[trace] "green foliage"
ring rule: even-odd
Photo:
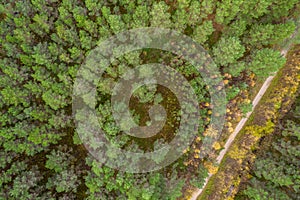
[[[264,14],[268,14],[270,11],[270,6],[272,5],[271,9],[273,7],[272,2],[273,4],[274,0],[252,0],[250,1],[244,1],[242,7],[241,12],[246,15],[249,15],[254,18],[258,18],[264,15]]]
[[[222,24],[227,24],[236,17],[237,13],[240,11],[241,6],[243,3],[243,1],[242,0],[238,1],[232,0],[224,0],[220,2],[217,2],[216,17],[216,22]]]
[[[149,12],[147,6],[137,6],[132,18],[133,18],[132,27],[135,28],[143,27],[147,27],[149,23],[149,17],[150,19]]]
[[[240,91],[239,87],[235,87],[237,86],[229,88],[226,92],[226,96],[227,100],[231,100],[232,99],[238,95]]]
[[[189,10],[188,13],[188,17],[187,21],[188,25],[196,25],[200,21],[202,16],[201,15],[202,13],[200,9],[201,9],[201,2],[200,2],[196,0],[192,0],[190,4]],[[202,3],[206,1],[205,0],[203,1],[202,2]]]
[[[208,173],[208,170],[202,165],[201,164],[198,168],[197,175],[196,177],[192,178],[192,180],[190,180],[191,185],[193,185],[193,186],[198,188],[202,188],[204,184],[204,177],[206,177]]]
[[[235,63],[237,60],[238,59],[242,57],[245,51],[245,47],[241,44],[241,42],[238,38],[234,37],[230,37],[228,38],[221,38],[215,46],[213,47],[212,52],[215,58],[215,62],[218,64],[222,66],[227,66],[228,64]]]
[[[133,96],[137,97],[141,103],[146,103],[154,100],[154,97],[157,90],[156,85],[152,84],[151,85],[147,85],[139,87],[133,94]]]
[[[163,97],[161,93],[159,93],[155,95],[154,100],[154,104],[156,105],[160,104],[163,100]]]
[[[245,62],[235,62],[237,63],[230,64],[228,67],[224,68],[224,71],[227,72],[233,76],[239,76],[241,72],[245,70],[247,67],[247,66]]]
[[[46,185],[47,188],[50,189],[54,188],[56,192],[60,193],[63,192],[70,193],[68,194],[76,193],[80,182],[79,179],[78,175],[80,174],[80,169],[74,166],[73,164],[76,160],[74,156],[67,152],[65,152],[67,147],[65,146],[59,146],[59,150],[52,150],[51,153],[46,156],[47,160],[45,164],[45,167],[55,172],[48,179]]]
[[[201,1],[200,15],[202,19],[207,17],[209,15],[213,13],[216,7],[217,1],[215,0],[205,0]]]
[[[241,19],[241,20],[234,21],[230,24],[227,27],[224,33],[226,36],[231,37],[229,36],[239,37],[243,35],[247,29],[247,24],[248,24],[246,20]]]
[[[164,4],[166,3],[162,1],[158,3],[154,3],[151,12],[150,10],[151,16],[151,26],[155,27],[170,28],[172,23],[170,17],[171,19],[171,16],[169,12],[167,12],[169,8],[167,4]]]
[[[107,19],[107,21],[111,29],[114,33],[116,33],[120,32],[125,29],[125,25],[121,18],[121,16],[117,15],[109,15]]]
[[[186,11],[186,10],[189,6],[189,0],[187,1],[182,0],[184,1],[178,1],[176,7],[177,5],[177,8],[175,12],[172,16],[173,26],[175,29],[176,30],[182,32],[186,29],[187,25],[187,23],[186,23],[188,19],[189,15]]]
[[[287,128],[283,130],[282,135],[285,136],[293,136],[297,138],[299,141],[300,139],[300,126],[299,126],[292,121],[287,121]],[[300,107],[300,106],[298,107],[299,109]],[[299,113],[294,113],[297,114]]]
[[[45,166],[47,168],[53,170],[58,173],[63,171],[63,170],[67,169],[68,166],[70,161],[75,158],[73,156],[72,158],[70,154],[59,151],[53,151],[55,150],[51,151],[51,154],[47,155],[47,160]]]
[[[33,193],[32,192],[31,188],[36,187],[38,183],[42,178],[40,175],[38,170],[36,166],[32,169],[27,171],[22,172],[20,175],[15,178],[13,182],[13,186],[11,190],[9,191],[9,195],[15,199],[31,199],[35,197],[37,195]]]
[[[300,138],[297,136],[299,132],[299,125],[297,122],[290,120],[286,120],[284,123],[284,127],[281,127],[281,135],[276,137],[276,138],[270,147],[256,160],[255,165],[253,172],[254,177],[249,181],[250,185],[241,193],[251,199],[297,199],[300,193],[300,184],[299,180],[300,175],[299,170],[299,166],[300,162],[298,158],[300,155]]]
[[[253,182],[254,185],[258,187],[249,187],[242,193],[251,199],[258,200],[267,200],[272,199],[284,200],[290,200],[293,198],[291,198],[281,190],[273,190],[272,187],[273,186],[267,185],[264,187],[259,186],[259,181],[258,181],[254,179]]]
[[[252,106],[253,108],[252,103],[244,103],[240,105],[240,108],[243,114],[245,115],[249,112],[252,111]]]
[[[214,29],[212,21],[204,21],[200,26],[196,26],[193,33],[193,39],[195,39],[195,41],[201,44],[202,44],[207,41],[209,36],[214,32]]]
[[[27,165],[25,161],[21,161],[23,162],[13,162],[3,173],[0,180],[0,185],[3,186],[3,185],[8,183],[12,181],[14,176],[15,176],[20,173],[27,168]]]
[[[280,17],[284,17],[288,16],[288,15],[293,7],[298,3],[300,2],[297,0],[283,1],[285,0],[277,0],[273,2],[272,9],[270,14],[270,18],[273,19],[279,19]]]
[[[76,192],[79,184],[79,181],[75,171],[73,170],[75,169],[66,169],[56,174],[53,177],[49,178],[47,183],[45,187],[50,188],[55,187],[55,189],[58,193],[65,192]]]
[[[244,39],[244,42],[248,44],[253,46],[255,45],[260,47],[262,45],[273,45],[282,42],[294,32],[296,27],[293,21],[291,21],[286,23],[273,25],[274,24],[254,24],[251,28],[248,34]]]
[[[262,77],[266,77],[275,72],[285,64],[286,60],[284,57],[282,57],[279,51],[276,51],[271,49],[265,48],[254,53],[253,57],[248,69],[249,70],[253,71],[257,76]]]
[[[257,0],[245,1],[225,0],[221,1],[213,0],[146,1],[114,0],[108,1],[86,0],[82,1],[68,0],[28,0],[20,1],[4,0],[0,6],[0,124],[0,199],[98,199],[176,199],[182,195],[182,189],[185,185],[186,177],[192,177],[192,184],[200,185],[203,181],[195,182],[198,178],[205,179],[206,171],[191,172],[182,164],[177,168],[178,160],[172,167],[145,174],[130,174],[98,165],[95,161],[83,163],[87,153],[81,143],[72,120],[72,88],[79,68],[90,51],[98,44],[113,35],[125,30],[150,26],[174,29],[191,37],[206,48],[212,55],[222,71],[230,73],[238,82],[242,81],[239,76],[245,70],[252,71],[262,78],[277,70],[284,64],[284,59],[276,52],[269,48],[283,42],[295,29],[295,23],[286,20],[299,0]],[[85,113],[76,113],[77,118],[98,123],[106,133],[106,138],[116,146],[130,150],[141,150],[139,145],[149,148],[159,148],[160,143],[153,141],[142,142],[123,133],[117,125],[111,111],[110,94],[115,82],[129,69],[141,64],[159,62],[169,65],[185,76],[192,86],[201,105],[209,101],[210,96],[201,75],[193,66],[178,55],[147,49],[128,53],[118,59],[105,72],[103,81],[98,83],[96,111],[100,116],[98,120],[87,118]],[[144,105],[160,104],[175,105],[156,87],[142,86],[132,96]],[[269,173],[258,172],[257,176],[268,179],[275,176],[274,183],[296,191],[298,186],[289,184],[298,178],[287,176],[293,172],[294,167],[280,168],[274,162]],[[292,142],[285,140],[273,146],[278,154],[287,155],[282,162],[296,166],[299,147]],[[282,199],[286,197],[282,193],[271,191],[269,186],[253,193],[265,193],[267,198]],[[175,120],[168,120],[166,126],[163,142],[171,138],[176,129]],[[282,134],[287,138],[299,139],[299,130],[294,131],[296,124],[291,124]],[[208,124],[208,107],[200,110],[201,118],[199,125],[200,133]],[[227,91],[227,100],[234,98],[242,88],[237,85],[230,85]],[[133,109],[132,116],[136,122],[147,123],[145,119],[139,109]],[[140,78],[144,78],[152,72],[146,68],[140,71]],[[179,118],[179,112],[175,109],[167,114]],[[157,162],[161,162],[168,154],[153,158]],[[92,100],[91,96],[84,96],[83,101],[89,104]],[[120,103],[117,109],[124,110],[124,104]],[[264,161],[257,165],[265,170]],[[97,146],[95,141],[91,144],[92,148]]]

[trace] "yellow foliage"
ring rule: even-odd
[[[251,102],[251,100],[250,99],[246,99],[245,102],[246,103],[250,104]]]
[[[234,196],[230,196],[225,199],[227,200],[234,200]]]
[[[221,146],[219,142],[214,142],[213,147],[216,151],[217,150],[221,149]]]
[[[191,199],[192,195],[194,191],[194,188],[193,188],[189,186],[186,190],[185,189],[184,195],[179,198],[181,200],[187,200]]]
[[[210,126],[204,131],[203,135],[206,136],[211,136],[212,137],[217,136],[217,131]]]
[[[200,153],[200,150],[199,149],[195,149],[194,152],[196,153]]]
[[[232,145],[232,149],[228,152],[228,155],[232,158],[236,160],[243,159],[246,155],[248,151],[247,150],[243,148],[239,148],[239,146],[238,145],[234,145],[233,147]]]
[[[186,166],[190,165],[192,161],[192,160],[182,163]]]
[[[280,117],[284,115],[285,110],[287,110],[292,103],[300,83],[300,64],[299,66],[300,59],[299,55],[295,53],[292,57],[294,59],[278,72],[268,93],[266,93],[267,98],[263,98],[258,107],[254,113],[254,119],[249,122],[252,124],[246,124],[240,139],[231,146],[227,154],[231,158],[236,159],[225,166],[222,166],[222,170],[220,170],[213,180],[213,184],[206,190],[205,197],[211,196],[218,197],[221,199],[233,199],[238,189],[241,180],[237,177],[241,170],[230,170],[234,167],[240,168],[242,163],[245,158],[250,159],[252,164],[255,159],[254,155],[250,153],[250,149],[256,149],[258,145],[258,140],[263,136],[274,133],[274,125],[273,121],[276,121]],[[236,121],[240,121],[241,116],[233,110],[227,110],[227,114],[233,113],[232,119]],[[211,163],[204,163],[204,165],[212,174],[216,171],[215,166]],[[247,178],[251,178],[251,174],[244,173]],[[250,78],[255,78],[255,74],[251,73]],[[256,82],[251,81],[250,85],[254,86]],[[300,52],[300,46],[297,47],[297,52]],[[245,167],[246,172],[250,169],[246,168]],[[234,100],[230,103],[235,104]],[[233,184],[235,187],[230,189]],[[230,190],[229,196],[226,196]],[[261,122],[265,122],[263,126]],[[209,198],[201,198],[205,200]],[[291,59],[288,55],[288,59],[291,60]],[[233,131],[232,129],[227,131]]]
[[[190,150],[188,149],[184,149],[183,152],[185,154]]]
[[[275,124],[270,120],[264,125],[266,126],[261,126],[255,125],[246,127],[246,132],[247,132],[254,136],[259,137],[272,133],[273,133]]]
[[[208,171],[210,174],[216,174],[218,170],[218,166],[216,166],[212,163],[210,162],[206,162],[205,161],[204,166]]]

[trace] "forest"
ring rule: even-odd
[[[300,69],[300,35],[298,31],[300,24],[300,0],[97,0],[2,0],[0,8],[0,199],[24,200],[31,199],[146,200],[161,200],[192,199],[195,191],[205,186],[205,179],[211,174],[217,177],[212,181],[225,179],[226,166],[217,164],[216,160],[239,121],[251,110],[253,99],[269,76],[276,76],[260,107],[254,110],[252,120],[235,140],[225,157],[225,165],[233,165],[247,170],[232,170],[235,175],[228,186],[221,181],[211,182],[202,199],[253,199],[257,200],[272,199],[300,199],[300,130],[299,123],[300,101],[299,97]],[[158,43],[162,48],[152,48],[124,49],[115,47],[126,43],[126,31],[136,32],[152,27],[150,36],[138,34],[129,40],[135,45],[153,44]],[[106,54],[113,45],[112,55],[119,55],[108,64],[97,57],[89,60],[96,52]],[[153,82],[150,78],[165,74],[171,76],[160,83]],[[115,149],[145,156],[141,159],[118,153]],[[156,41],[151,37],[165,31],[175,34],[163,37]],[[85,124],[100,127],[104,134],[99,136]],[[186,54],[193,54],[194,58],[201,58],[201,65],[186,58]],[[191,92],[194,96],[179,96],[174,90]],[[182,41],[171,41],[179,35],[186,41],[192,41],[188,47]],[[107,47],[103,44],[114,37],[119,42]],[[160,71],[150,66],[155,62],[165,67]],[[99,76],[94,74],[104,64],[108,65]],[[127,167],[135,170],[137,165],[143,167],[144,171],[126,171]],[[281,53],[287,45],[291,48],[286,57]],[[214,97],[225,97],[224,101],[215,101]],[[234,193],[229,193],[231,185],[235,185]],[[168,49],[176,50],[184,55],[178,55]],[[127,100],[121,95],[131,95]],[[90,109],[97,117],[90,115]],[[100,138],[111,145],[104,144]]]
[[[239,196],[235,199],[245,199],[245,197],[256,200],[265,199],[278,199],[283,200],[294,199],[298,199],[300,195],[299,175],[299,153],[300,151],[299,132],[300,134],[299,117],[300,102],[298,97],[292,108],[289,112],[280,122],[272,139],[266,140],[264,146],[258,151],[256,160],[251,173],[251,178],[247,186],[241,186],[241,190]]]

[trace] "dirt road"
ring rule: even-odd
[[[220,153],[216,160],[217,163],[220,164],[226,153],[237,135],[243,127],[252,113],[254,109],[261,99],[270,85],[275,75],[271,76],[269,76],[265,81],[263,85],[254,99],[252,103],[253,107],[252,111],[251,111],[248,113],[247,113],[246,117],[242,118],[241,120],[235,128],[234,132],[228,138],[223,150]],[[197,198],[202,192],[205,187],[212,176],[212,174],[208,174],[210,175],[205,179],[205,182],[202,188],[196,190],[193,194],[190,200],[197,200]],[[290,45],[288,45],[281,50],[281,55],[285,57],[286,57],[288,51],[290,47]],[[297,33],[297,31],[295,31],[295,33],[290,37],[293,38]]]

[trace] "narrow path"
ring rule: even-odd
[[[258,93],[252,103],[253,107],[252,111],[248,112],[246,116],[247,117],[242,118],[241,120],[236,127],[233,133],[228,138],[223,150],[220,153],[216,160],[217,163],[220,164],[223,158],[226,153],[237,135],[243,127],[252,113],[254,109],[261,99],[264,94],[265,93],[274,77],[275,76],[269,76],[266,80]],[[210,175],[205,179],[205,182],[202,188],[194,192],[191,198],[191,200],[196,200],[197,198],[202,192],[205,187],[212,176],[212,174],[208,174]]]
[[[252,103],[253,107],[251,111],[247,113],[246,117],[242,118],[241,120],[235,128],[234,132],[228,138],[223,150],[220,153],[216,160],[216,161],[219,165],[221,162],[235,138],[240,131],[243,127],[252,113],[254,109],[257,105],[265,93],[276,74],[272,76],[270,76],[267,78],[254,99]],[[202,192],[206,186],[208,182],[212,176],[213,175],[209,173],[208,177],[205,180],[203,187],[195,191],[190,199],[191,200],[197,200],[198,197]],[[291,45],[289,44],[289,45],[284,47],[281,51],[281,56],[286,57],[288,50],[289,50]],[[297,30],[292,34],[290,38],[292,39],[297,34],[298,30],[298,27]]]

